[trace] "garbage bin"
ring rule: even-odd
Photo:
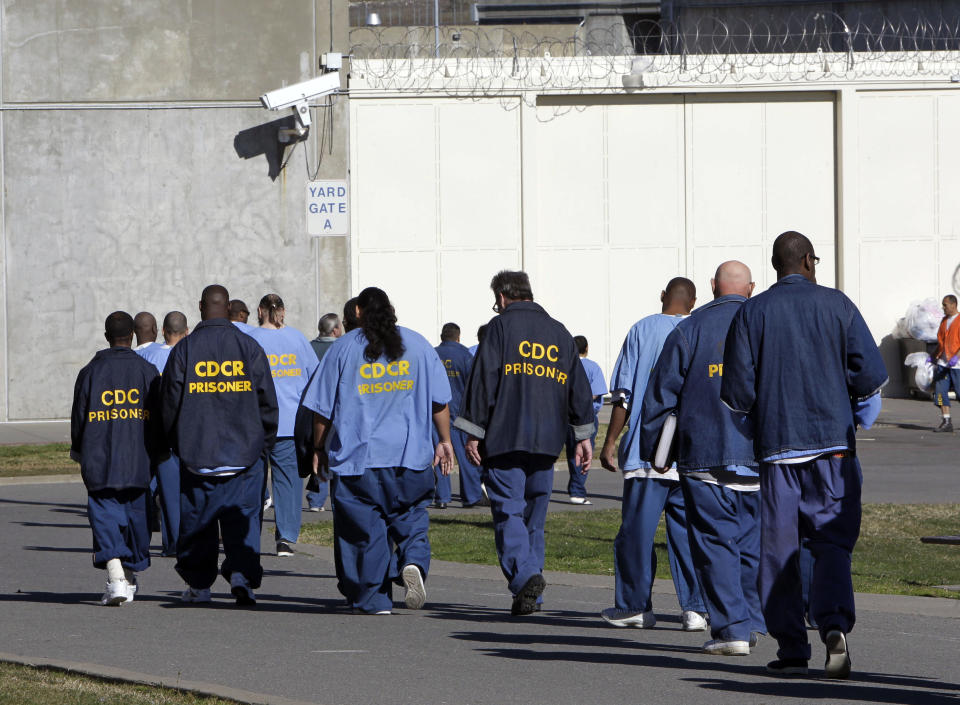
[[[899,340],[901,365],[909,353],[920,352],[925,352],[931,356],[936,352],[937,344],[911,338],[900,338]],[[911,397],[919,397],[928,399],[932,399],[932,391],[923,391],[916,385],[915,378],[915,368],[903,365],[903,378],[908,392]]]

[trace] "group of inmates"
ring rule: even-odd
[[[459,327],[445,324],[438,347],[400,324],[386,292],[371,286],[345,304],[344,316],[325,315],[313,342],[284,323],[284,302],[273,293],[260,300],[257,326],[246,324],[247,308],[218,284],[202,290],[199,323],[189,332],[184,314],[172,311],[163,321],[164,344],[152,342],[149,317],[114,311],[105,320],[107,347],[80,371],[75,388],[71,455],[81,463],[94,546],[94,566],[108,572],[102,604],[119,605],[135,599],[138,573],[149,565],[150,484],[155,479],[163,521],[163,552],[175,556],[185,602],[208,603],[219,571],[238,605],[254,606],[261,582],[260,541],[269,470],[277,555],[292,555],[299,535],[305,477],[310,509],[322,509],[329,480],[338,588],[353,613],[391,614],[394,586],[402,588],[405,608],[423,608],[430,563],[428,506],[445,507],[450,500],[449,474],[457,458],[463,506],[490,506],[499,562],[512,596],[511,615],[524,616],[541,610],[544,591],[544,528],[558,453],[567,447],[570,502],[588,505],[584,480],[594,455],[599,406],[607,390],[601,369],[587,358],[587,340],[574,337],[536,302],[525,272],[501,271],[491,281],[495,313],[472,352],[459,343]],[[650,597],[656,568],[654,534],[665,513],[669,556],[684,631],[711,631],[703,650],[714,655],[748,655],[763,633],[775,637],[780,650],[765,670],[778,675],[806,675],[811,652],[806,621],[816,625],[826,649],[825,675],[845,679],[852,667],[847,639],[856,619],[849,561],[859,532],[861,475],[854,432],[875,422],[887,373],[860,312],[842,292],[816,284],[817,257],[808,238],[792,230],[776,238],[771,256],[778,282],[754,298],[752,272],[738,261],[723,262],[710,282],[713,299],[697,308],[696,285],[682,276],[670,280],[661,294],[661,311],[638,321],[627,334],[610,379],[613,411],[599,457],[604,469],[623,472],[622,523],[613,545],[616,577],[615,604],[600,615],[614,627],[650,628],[656,623]]]

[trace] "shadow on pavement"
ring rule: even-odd
[[[854,672],[847,682],[819,678],[815,667],[811,677],[776,678],[765,673],[761,665],[741,664],[734,660],[705,661],[665,655],[657,652],[701,653],[697,647],[679,647],[620,639],[550,635],[508,634],[488,632],[458,632],[452,634],[452,638],[490,644],[554,644],[577,648],[600,648],[608,651],[548,651],[508,647],[478,646],[478,650],[490,656],[527,661],[592,663],[605,665],[644,666],[655,668],[681,670],[688,674],[697,671],[714,671],[746,677],[760,677],[755,681],[686,677],[686,681],[697,684],[706,689],[731,692],[741,696],[746,693],[770,697],[786,697],[833,702],[865,702],[910,705],[957,705],[960,686],[936,680],[893,675]],[[612,649],[629,649],[630,653],[609,651]],[[949,692],[934,693],[930,690],[945,690]]]
[[[958,701],[956,693],[958,686],[937,681],[916,678],[892,676],[870,673],[858,673],[854,671],[849,680],[844,681],[810,678],[775,679],[768,682],[748,682],[711,679],[685,678],[688,682],[698,684],[705,689],[735,693],[739,696],[750,694],[771,697],[783,696],[828,702],[883,703],[906,705],[955,705]],[[946,689],[953,692],[930,692],[930,689]]]
[[[510,614],[510,601],[506,599],[502,608],[482,608],[475,605],[431,603],[427,609],[429,618],[444,620],[467,621],[482,623],[500,623],[541,625],[581,629],[588,628],[600,628],[612,633],[613,628],[592,613],[554,610],[547,610],[527,616],[515,617]]]
[[[30,591],[20,591],[9,594],[0,594],[0,602],[28,602],[44,604],[87,605],[102,607],[100,603],[100,592],[79,592],[65,593]],[[167,598],[162,595],[140,594],[136,595],[135,602],[164,602]]]
[[[909,430],[932,432],[936,424],[923,425],[908,423],[895,423],[893,424],[886,424],[886,426]]]
[[[453,632],[451,638],[479,642],[523,645],[544,644],[562,646],[572,646],[584,648],[617,649],[641,649],[645,651],[671,652],[681,654],[702,654],[701,648],[694,646],[672,645],[637,641],[631,638],[610,636],[604,637],[571,635],[567,634],[506,634],[487,632]],[[593,662],[605,662],[607,657],[612,655],[605,653],[582,653],[583,660]],[[486,650],[492,654],[498,651],[509,653],[510,650]]]
[[[299,596],[293,597],[267,593],[257,592],[257,606],[245,608],[265,613],[322,614],[342,613],[351,614],[341,599],[312,598]],[[228,609],[232,610],[241,609],[235,605],[234,598],[228,593],[218,593],[215,585],[211,603],[181,603],[179,592],[168,591],[168,596],[159,598],[162,608],[175,609]]]
[[[85,515],[87,511],[86,504],[68,503],[58,503],[45,501],[27,500],[21,500],[6,498],[0,498],[0,503],[13,504],[43,506],[53,507],[52,511],[72,511],[79,512]]]

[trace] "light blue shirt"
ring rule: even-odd
[[[602,397],[608,392],[606,382],[602,370],[598,364],[592,360],[588,358],[581,357],[580,359],[586,373],[589,384],[590,384],[594,414],[597,415],[602,405]]]
[[[243,332],[249,334],[254,330],[256,330],[258,327],[239,321],[231,321],[231,323]]]
[[[136,351],[141,357],[155,366],[158,372],[162,374],[171,350],[173,347],[165,344],[152,344],[148,346]]]
[[[367,468],[401,467],[417,471],[425,470],[432,465],[435,449],[432,439],[433,404],[449,404],[451,394],[446,369],[431,345],[422,335],[403,327],[398,327],[406,350],[399,359],[391,362],[382,355],[372,363],[363,358],[367,341],[360,328],[345,334],[329,348],[305,394],[303,405],[333,422],[327,441],[330,469],[339,475],[362,475]]]
[[[640,432],[642,403],[649,377],[667,337],[686,316],[659,313],[645,317],[633,325],[626,337],[619,354],[611,378],[610,386],[613,393],[622,394],[629,414],[627,430],[620,443],[618,451],[618,465],[623,472],[641,469],[650,469],[651,465],[640,457]]]
[[[276,391],[279,408],[278,438],[292,437],[294,432],[295,419],[301,396],[311,375],[318,365],[317,356],[309,342],[299,330],[286,326],[279,329],[253,328],[247,333],[261,345],[266,354]]]

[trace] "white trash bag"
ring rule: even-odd
[[[925,392],[930,390],[933,381],[935,370],[935,365],[931,360],[930,356],[925,352],[915,352],[907,355],[904,361],[905,366],[916,368],[915,375],[915,381],[918,388]]]
[[[911,337],[908,330],[906,317],[901,317],[896,323],[892,332],[893,339],[907,339]]]
[[[905,315],[906,329],[910,337],[927,342],[936,342],[938,329],[944,314],[939,302],[935,299],[929,298],[921,302],[917,301],[910,304]]]

